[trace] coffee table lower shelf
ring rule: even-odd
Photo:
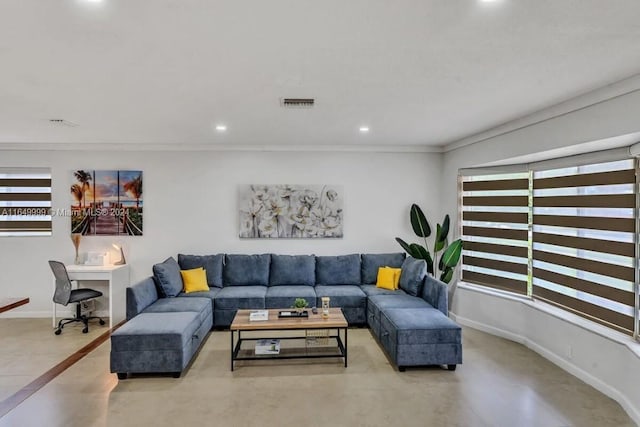
[[[295,347],[281,347],[279,354],[272,354],[256,355],[254,351],[246,348],[242,349],[242,344],[246,342],[257,341],[267,339],[277,339],[281,341],[289,341],[296,340],[305,342],[309,338],[302,336],[255,337],[247,338],[242,338],[242,331],[237,331],[237,340],[235,337],[235,331],[231,331],[231,346],[232,350],[231,359],[231,370],[234,371],[234,364],[237,361],[275,359],[306,359],[329,358],[344,358],[344,367],[348,367],[347,356],[347,329],[344,327],[344,343],[340,335],[340,329],[336,334],[325,336],[329,340],[335,342],[335,346],[321,346],[317,347],[304,345]]]

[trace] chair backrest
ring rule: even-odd
[[[64,305],[68,305],[72,289],[72,285],[65,266],[62,262],[49,260],[48,262],[55,278],[56,286],[53,297],[53,302]]]

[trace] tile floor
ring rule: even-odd
[[[393,368],[368,330],[355,328],[349,330],[349,367],[345,369],[340,360],[239,362],[235,372],[229,370],[229,331],[213,331],[192,365],[180,379],[160,376],[140,376],[121,381],[109,372],[109,341],[103,344],[0,419],[0,426],[190,426],[194,425],[237,426],[283,426],[301,423],[310,426],[552,426],[618,427],[635,425],[617,403],[521,345],[468,328],[463,330],[464,364],[454,372],[433,368],[409,369],[402,374]],[[47,352],[52,343],[24,342],[18,337],[9,337],[9,346],[18,346],[34,355],[41,351]],[[43,361],[24,357],[19,368],[17,360],[13,369],[26,373],[42,368]],[[80,340],[83,334],[72,334]]]

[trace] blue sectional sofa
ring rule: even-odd
[[[229,327],[237,309],[290,308],[296,298],[304,298],[312,305],[320,306],[322,297],[328,296],[332,307],[341,307],[349,325],[368,326],[391,360],[401,370],[408,366],[431,365],[447,365],[450,370],[462,362],[461,328],[448,318],[447,286],[427,275],[425,262],[398,253],[383,254],[355,254],[332,256],[263,254],[258,255],[222,254],[201,256],[178,254],[178,260],[171,258],[153,266],[154,275],[127,289],[127,323],[112,334],[111,369],[121,378],[132,372],[171,372],[178,377],[194,356],[204,337],[204,330]],[[200,267],[205,268],[209,290],[200,292],[184,293],[180,271]],[[402,268],[398,291],[376,287],[378,269],[384,266]]]

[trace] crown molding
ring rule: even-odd
[[[295,145],[240,145],[218,144],[195,144],[117,143],[110,143],[106,144],[100,143],[0,143],[0,151],[215,151],[244,152],[366,152],[389,153],[442,153],[444,149],[440,146],[418,145]]]

